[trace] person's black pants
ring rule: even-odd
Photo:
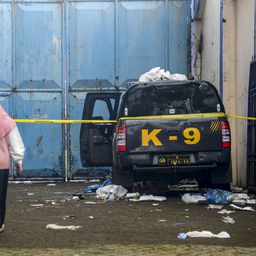
[[[5,218],[6,206],[6,201],[7,191],[8,181],[9,171],[8,169],[6,170],[0,170],[0,228],[4,222]]]

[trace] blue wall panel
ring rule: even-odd
[[[7,3],[1,3],[0,1],[0,89],[9,89],[12,83],[12,19],[11,4]]]
[[[16,5],[15,24],[15,83],[19,89],[57,89],[61,88],[62,75],[61,56],[61,4],[47,3],[20,3]]]
[[[118,49],[119,53],[118,64],[119,82],[122,86],[126,86],[127,80],[137,80],[139,76],[154,67],[159,66],[163,68],[167,68],[166,57],[166,30],[165,1],[121,1],[118,7],[119,11],[118,20]]]
[[[140,74],[145,72],[154,67],[159,66],[174,72],[187,73],[189,65],[190,11],[190,0],[161,0],[157,1],[145,0],[120,1],[106,0],[98,1],[82,0],[78,1],[62,0],[0,0],[0,102],[14,118],[59,119],[67,118],[74,119],[81,119],[86,92],[90,90],[114,90],[118,88],[124,89],[127,81],[137,80]],[[110,169],[82,168],[80,159],[79,142],[80,124],[65,125],[55,124],[37,124],[26,123],[18,124],[27,149],[24,164],[24,172],[25,178],[58,178],[82,176],[97,176],[109,172]],[[11,176],[17,173],[12,171]]]
[[[69,51],[70,55],[70,85],[74,88],[82,88],[95,87],[100,88],[113,86],[115,81],[115,69],[114,32],[114,2],[100,2],[96,1],[94,2],[72,2],[68,4],[69,24],[68,28],[69,36],[69,43],[70,47]]]

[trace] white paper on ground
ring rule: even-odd
[[[236,205],[232,204],[230,204],[230,208],[231,207],[235,209],[247,211],[250,211],[255,212],[255,211],[252,207],[246,206],[248,207],[240,207]]]
[[[232,218],[228,216],[224,217],[223,216],[222,221],[229,224],[234,224],[235,222],[236,221]]]
[[[219,209],[219,210],[223,208],[223,205],[216,205],[210,204],[205,208],[210,209]]]
[[[223,231],[217,234],[213,234],[212,232],[208,231],[190,231],[186,233],[187,236],[193,238],[221,238],[223,239],[230,238],[230,236],[227,232]]]
[[[141,195],[139,199],[129,199],[129,200],[134,202],[141,201],[157,201],[161,202],[166,200],[168,198],[160,196],[148,195],[143,195],[142,197]]]
[[[192,195],[188,193],[185,193],[182,197],[182,201],[186,203],[198,203],[198,201],[204,201],[206,200],[204,196],[198,195],[193,195],[192,193]]]
[[[220,214],[228,214],[236,212],[235,211],[223,209],[222,210],[217,212]]]
[[[63,226],[55,224],[49,224],[45,227],[48,229],[61,230],[68,229],[66,230],[71,230],[73,231],[82,227],[83,226],[75,226],[71,225],[67,226]]]
[[[126,194],[126,198],[129,198],[127,199],[132,198],[139,198],[140,197],[140,193],[136,192],[134,193],[128,193]]]

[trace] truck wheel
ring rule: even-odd
[[[129,191],[133,190],[132,189],[133,183],[133,176],[132,171],[127,169],[128,170],[119,170],[117,167],[113,166],[112,169],[112,183],[116,185],[120,185],[124,187]]]

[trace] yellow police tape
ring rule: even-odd
[[[119,119],[122,120],[146,120],[151,119],[149,120],[160,119],[181,119],[200,118],[204,118],[221,117],[225,117],[237,119],[248,120],[255,120],[256,122],[256,117],[252,117],[240,116],[226,114],[221,112],[222,113],[215,113],[193,114],[188,114],[172,115],[150,116],[127,117],[123,117]],[[77,123],[94,124],[98,124],[115,123],[118,121],[116,120],[69,120],[61,119],[63,120],[47,119],[15,119],[13,120],[17,123],[43,123],[64,124],[73,124]]]

